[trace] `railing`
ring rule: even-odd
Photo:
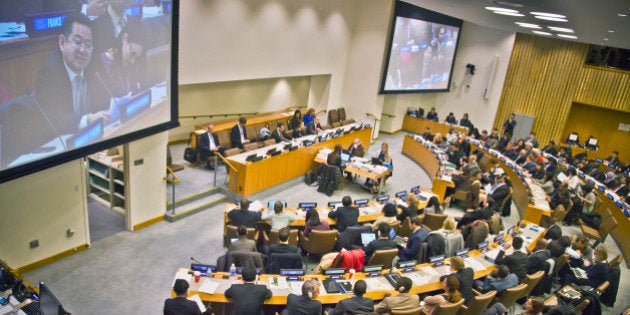
[[[233,173],[236,178],[238,176],[238,172],[236,168],[221,154],[218,152],[216,152],[215,155],[222,160],[225,164]],[[218,166],[218,159],[215,159],[214,162],[215,171],[214,174],[214,186],[217,186],[217,174],[216,170]],[[231,191],[236,191],[236,180],[233,180],[232,182],[234,186]],[[228,170],[228,177],[230,173]]]
[[[171,183],[173,188],[172,189],[172,197],[171,210],[171,214],[174,215],[175,213],[175,188],[177,187],[174,185],[181,182],[180,178],[175,174],[175,172],[168,166],[166,167],[167,173],[167,175],[163,178],[167,183]]]
[[[207,118],[222,117],[226,118],[230,116],[234,116],[238,117],[243,116],[254,116],[259,114],[259,112],[252,112],[250,113],[232,113],[204,115],[195,115],[179,116],[179,119],[188,119]]]

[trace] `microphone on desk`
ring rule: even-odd
[[[102,77],[100,73],[101,72],[96,71],[95,74],[101,84],[105,89],[108,95],[113,101],[120,110],[120,105],[117,101],[108,85]]]
[[[64,150],[68,150],[67,149],[65,142],[61,137],[58,131],[53,124],[48,116],[42,108],[38,102],[34,93],[33,92],[30,96],[38,110],[44,118],[57,139],[59,139],[60,142],[64,149]]]
[[[190,261],[191,260],[197,263],[203,265],[207,265],[197,260],[193,257],[190,257]]]

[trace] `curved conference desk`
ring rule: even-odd
[[[457,125],[450,124],[446,123],[435,122],[435,121],[422,118],[418,118],[405,115],[403,121],[402,129],[414,133],[419,134],[423,134],[428,127],[432,134],[438,133],[438,132],[445,136],[447,135],[451,128],[456,132],[462,134],[468,134],[468,128]]]
[[[228,186],[232,192],[244,196],[248,196],[295,178],[302,176],[317,165],[313,159],[322,148],[334,148],[338,143],[345,149],[358,137],[367,151],[369,147],[372,128],[363,128],[351,132],[350,128],[361,126],[355,123],[325,131],[329,132],[341,129],[348,131],[335,138],[329,136],[326,141],[319,142],[315,141],[316,136],[306,136],[298,139],[295,143],[299,147],[291,151],[284,148],[288,143],[281,143],[268,146],[228,157],[228,161],[233,165],[237,172],[230,171],[230,182]],[[256,162],[247,162],[247,157],[254,154],[266,157]],[[267,152],[274,148],[282,152],[277,156],[266,156]],[[309,146],[301,145],[306,139],[314,142]]]

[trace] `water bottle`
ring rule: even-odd
[[[229,271],[230,275],[231,278],[232,276],[232,278],[236,276],[236,268],[234,262],[230,267]]]

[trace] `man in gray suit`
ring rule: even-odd
[[[244,225],[240,225],[237,230],[238,234],[238,239],[232,242],[229,247],[229,251],[252,251],[252,252],[256,250],[256,245],[255,241],[247,238],[247,229]]]

